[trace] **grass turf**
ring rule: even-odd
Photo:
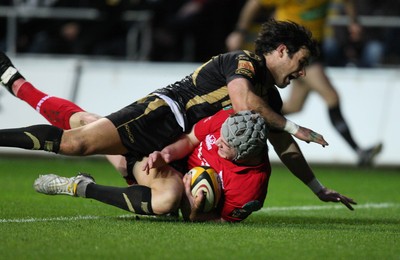
[[[90,259],[108,259],[113,257],[120,259],[241,259],[246,258],[257,259],[315,259],[319,258],[334,259],[400,259],[399,239],[400,235],[400,169],[360,169],[353,167],[343,167],[327,166],[313,167],[318,177],[325,185],[353,198],[360,204],[352,211],[338,204],[321,202],[303,185],[283,167],[274,165],[269,187],[269,193],[263,209],[253,214],[245,221],[239,224],[187,223],[145,218],[137,219],[129,213],[93,200],[63,196],[48,196],[36,193],[32,187],[33,182],[40,173],[55,173],[66,176],[73,176],[79,171],[91,173],[99,184],[125,186],[124,182],[110,165],[102,159],[67,159],[60,157],[21,159],[1,156],[0,161],[0,250],[3,259],[62,259],[67,258]]]

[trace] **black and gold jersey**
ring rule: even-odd
[[[278,113],[280,113],[282,102],[280,95],[275,86],[268,82],[274,82],[266,79],[270,75],[267,70],[265,59],[248,51],[236,51],[218,55],[214,57],[199,67],[190,75],[181,80],[161,89],[156,90],[155,93],[164,94],[176,101],[185,117],[186,123],[186,129],[190,130],[194,124],[202,118],[209,116],[214,114],[223,108],[231,105],[227,86],[230,81],[237,78],[246,78],[252,83],[255,93],[260,96]]]
[[[282,100],[277,88],[274,84],[266,65],[265,59],[247,51],[237,51],[216,56],[198,68],[189,76],[164,88],[159,89],[145,97],[105,117],[114,124],[118,131],[122,142],[129,151],[125,156],[130,170],[136,161],[154,151],[159,151],[169,144],[175,141],[185,132],[190,132],[194,124],[203,118],[213,115],[222,109],[231,106],[227,84],[235,78],[244,78],[250,81],[256,94],[264,99],[273,110],[280,114],[282,106]],[[159,94],[167,96],[176,102],[184,118],[184,129],[177,120],[169,104]]]

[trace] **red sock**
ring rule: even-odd
[[[26,102],[33,108],[38,112],[45,118],[53,125],[60,128],[65,129],[71,129],[70,125],[69,120],[72,115],[77,112],[85,111],[75,104],[70,101],[56,97],[50,96],[42,92],[37,89],[29,82],[25,81],[19,88],[17,93],[17,97]]]

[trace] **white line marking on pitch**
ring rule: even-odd
[[[44,218],[36,218],[16,219],[0,219],[0,223],[20,223],[39,222],[58,221],[66,221],[85,220],[92,220],[102,218],[99,216],[76,216],[74,217],[64,217]]]
[[[279,207],[265,207],[260,210],[261,212],[280,211],[306,211],[319,210],[340,209],[348,209],[342,204],[337,204],[335,205],[313,206],[301,206]],[[353,205],[355,209],[370,209],[389,208],[400,207],[400,204],[390,203],[365,203],[367,204]]]
[[[36,218],[14,219],[0,219],[0,223],[22,223],[39,222],[62,221],[90,220],[93,220],[105,218],[132,218],[136,215],[130,215],[124,214],[126,215],[112,216],[108,217],[100,216],[81,216],[65,217],[43,218]],[[342,209],[346,209],[345,205],[341,205],[336,205],[312,206],[302,206],[280,207],[268,207],[262,208],[259,212],[282,211],[304,211],[319,210]],[[400,207],[400,204],[392,203],[366,203],[368,204],[355,205],[355,209],[370,209],[391,208]]]

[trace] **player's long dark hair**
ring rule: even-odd
[[[261,56],[265,53],[268,53],[276,49],[280,44],[285,44],[289,51],[289,57],[292,57],[300,48],[305,47],[310,51],[310,57],[317,57],[319,54],[318,46],[315,40],[312,39],[312,34],[309,30],[302,26],[294,22],[290,21],[278,21],[271,19],[262,24],[263,25],[260,32],[255,42],[255,53]]]

